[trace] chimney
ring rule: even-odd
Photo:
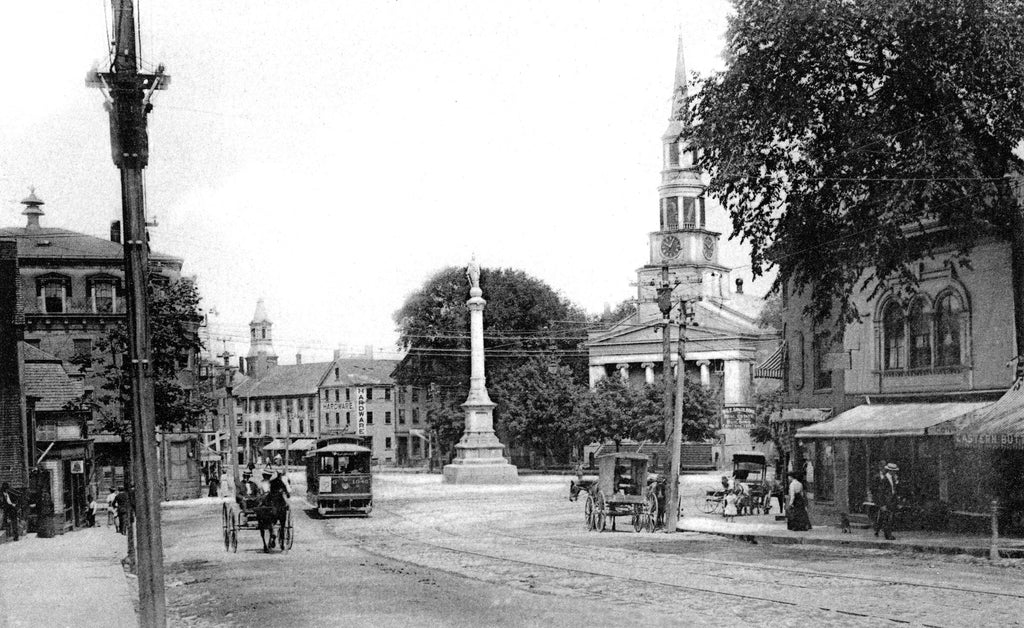
[[[374,349],[373,345],[364,345],[364,354],[368,359],[373,360],[374,358]]]
[[[121,221],[116,220],[111,222],[110,227],[110,238],[111,242],[121,244]]]
[[[245,358],[239,355],[238,360],[238,367],[239,373],[244,375],[245,373]]]
[[[333,353],[333,359],[336,360],[340,359],[341,355],[341,350],[339,349],[335,349]]]
[[[40,229],[40,216],[45,213],[39,207],[45,203],[36,196],[34,187],[30,187],[30,195],[20,202],[26,207],[21,214],[27,216],[27,220],[26,229]]]
[[[735,287],[736,285],[735,292],[737,294],[743,294],[743,283],[744,283],[742,278],[737,278],[735,281]]]
[[[297,352],[295,356],[295,364],[297,365],[301,365],[302,363],[302,356],[301,352]]]

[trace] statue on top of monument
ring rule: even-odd
[[[466,269],[466,274],[471,288],[480,289],[479,283],[481,270],[475,259],[475,254]]]

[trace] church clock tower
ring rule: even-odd
[[[695,156],[682,137],[685,130],[687,87],[682,38],[680,34],[677,53],[671,112],[667,129],[662,137],[663,149],[662,183],[659,187],[659,229],[649,235],[649,262],[638,270],[638,295],[641,305],[656,300],[656,288],[661,282],[662,266],[668,266],[671,281],[677,285],[676,292],[691,295],[721,296],[722,285],[727,279],[729,268],[718,264],[718,249],[720,233],[708,230],[706,224],[705,186],[695,165]]]

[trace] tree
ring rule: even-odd
[[[509,373],[491,391],[492,400],[498,404],[495,413],[496,424],[510,439],[509,443],[527,446],[533,451],[543,452],[544,459],[568,460],[574,444],[572,425],[568,418],[572,416],[579,398],[587,389],[574,378],[571,370],[553,355],[532,357]]]
[[[202,344],[197,333],[202,317],[199,309],[200,297],[194,282],[187,280],[179,280],[165,285],[149,282],[149,304],[151,340],[151,367],[154,379],[154,394],[157,426],[159,430],[188,429],[196,427],[215,403],[213,399],[189,389],[191,375],[187,370],[190,358],[197,356]],[[75,359],[81,369],[92,368],[101,381],[100,392],[92,398],[99,413],[98,427],[102,431],[116,433],[127,439],[132,426],[128,412],[130,406],[130,376],[126,369],[127,329],[123,322],[109,328],[107,335],[97,340],[92,354]]]
[[[600,379],[594,389],[581,396],[572,420],[574,424],[585,435],[586,443],[612,440],[618,448],[622,440],[630,439],[660,442],[664,440],[663,389],[660,382],[640,387],[632,386],[616,376]],[[686,380],[684,386],[682,432],[684,441],[703,441],[715,436],[719,409],[713,393],[697,383]]]
[[[544,353],[558,353],[580,381],[586,377],[586,356],[578,347],[585,337],[586,315],[582,310],[560,295],[546,283],[519,270],[483,268],[479,283],[487,303],[484,313],[484,343],[487,354],[488,381],[496,383],[502,379],[504,371],[513,370],[532,356]],[[420,289],[408,296],[394,317],[400,335],[398,345],[409,351],[409,357],[397,372],[399,382],[411,384],[469,385],[469,313],[466,303],[470,291],[464,268],[448,267],[432,275]]]
[[[444,461],[450,460],[454,454],[454,447],[458,442],[463,434],[465,427],[465,414],[461,406],[467,396],[461,390],[443,389],[435,385],[430,388],[426,404],[426,422],[431,434],[431,438],[437,448],[435,455]]]
[[[1010,152],[1024,137],[1024,0],[859,0],[735,0],[736,12],[730,21],[725,52],[728,67],[697,82],[699,91],[691,101],[688,139],[698,155],[698,165],[711,176],[709,191],[731,214],[734,233],[750,243],[755,276],[774,263],[779,268],[775,285],[810,291],[808,310],[818,323],[833,318],[842,323],[858,318],[851,298],[855,290],[868,290],[871,299],[890,281],[909,288],[917,283],[909,262],[932,252],[937,244],[954,245],[960,265],[969,263],[969,250],[982,234],[1009,227],[1024,237],[1024,224],[1004,177],[1022,162]],[[1017,245],[1014,259],[1024,261],[1024,247]]]

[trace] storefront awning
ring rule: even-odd
[[[834,419],[799,429],[795,434],[798,439],[833,438],[868,438],[922,436],[934,433],[930,428],[990,405],[989,402],[950,402],[943,403],[869,404],[858,406],[838,415]]]
[[[780,380],[784,378],[784,363],[786,346],[784,341],[773,353],[760,364],[755,367],[754,372],[755,378],[768,379],[778,379]]]
[[[206,446],[203,446],[200,453],[200,458],[202,462],[221,461],[221,454],[218,452],[213,450]]]
[[[1024,381],[1018,380],[1000,399],[986,407],[945,422],[936,428],[937,432],[953,434],[956,447],[976,447],[994,449],[1024,449]]]
[[[315,447],[315,439],[294,439],[287,447],[289,451],[305,451]],[[283,451],[286,447],[286,441],[282,439],[275,439],[262,448],[264,451]]]

